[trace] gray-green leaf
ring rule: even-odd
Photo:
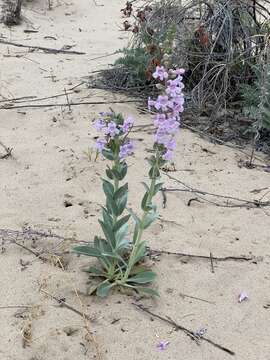
[[[114,285],[115,284],[112,284],[107,281],[106,281],[102,283],[98,286],[96,290],[96,294],[100,297],[106,297],[111,289]]]
[[[142,284],[150,283],[154,281],[156,277],[156,275],[154,272],[150,271],[144,271],[146,272],[141,272],[138,274],[129,278],[127,281],[128,282]]]

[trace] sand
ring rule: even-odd
[[[106,299],[86,296],[87,276],[81,270],[90,260],[70,254],[74,241],[55,238],[16,240],[35,252],[42,253],[41,259],[10,241],[5,241],[0,258],[0,360],[69,360],[73,359],[140,360],[152,359],[213,360],[228,359],[232,356],[204,341],[199,346],[183,332],[136,309],[132,303],[142,304],[156,313],[169,317],[193,331],[203,328],[207,329],[205,336],[235,352],[234,359],[265,360],[270,358],[269,329],[270,312],[269,273],[270,249],[270,208],[223,207],[202,200],[198,194],[186,192],[167,193],[166,208],[162,208],[162,195],[157,198],[161,217],[144,235],[153,249],[209,256],[210,252],[217,257],[246,255],[255,257],[253,261],[214,261],[214,273],[209,259],[190,258],[164,254],[151,261],[158,277],[154,286],[160,293],[160,299],[140,299],[115,292]],[[20,231],[28,227],[38,231],[50,231],[63,237],[89,241],[100,231],[97,223],[103,198],[99,177],[105,173],[106,161],[100,158],[96,162],[87,155],[93,145],[95,133],[91,127],[91,122],[97,112],[108,109],[109,105],[80,105],[69,110],[67,106],[45,108],[1,110],[0,123],[0,141],[13,148],[12,157],[0,160],[0,228]],[[119,9],[125,4],[122,0],[97,0],[98,6],[93,0],[54,1],[49,11],[45,0],[28,1],[23,10],[24,20],[20,26],[9,29],[1,25],[1,37],[7,41],[56,48],[63,48],[87,53],[83,55],[43,53],[1,44],[1,64],[0,100],[30,96],[41,98],[69,92],[70,101],[106,101],[127,99],[123,96],[89,89],[83,84],[77,87],[75,92],[70,91],[93,71],[105,68],[117,57],[112,53],[127,44],[128,34],[120,30],[121,19]],[[167,173],[196,189],[251,200],[257,199],[270,200],[269,174],[260,167],[249,169],[239,166],[239,161],[247,161],[246,155],[236,149],[213,144],[186,130],[179,133],[175,172]],[[136,208],[147,172],[146,156],[152,140],[152,134],[141,130],[132,134],[137,143],[135,155],[129,159],[130,205]],[[148,124],[152,121],[148,115],[139,114],[134,103],[114,104],[114,109],[134,116],[138,125]],[[62,299],[75,308],[87,314],[88,320],[60,304],[51,296]],[[163,175],[165,187],[185,189],[181,185]],[[40,101],[35,103],[66,103],[66,96]],[[250,299],[238,304],[238,296],[241,291],[246,291]],[[157,349],[158,341],[170,341],[164,352]],[[256,160],[257,165],[268,163],[261,154],[257,154],[263,161]],[[36,29],[38,33],[24,33],[26,29]],[[207,199],[216,202],[222,200],[215,197]],[[65,201],[69,201],[73,206],[64,207]]]

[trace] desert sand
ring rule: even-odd
[[[160,218],[145,235],[151,248],[175,252],[215,257],[244,256],[253,258],[246,261],[235,260],[217,261],[208,259],[163,254],[150,260],[158,276],[155,286],[161,297],[154,300],[125,295],[115,292],[105,299],[86,296],[87,276],[81,269],[91,261],[70,252],[76,241],[92,241],[95,234],[100,232],[97,220],[104,200],[99,179],[104,173],[107,162],[100,157],[95,161],[88,156],[96,135],[90,124],[96,114],[112,106],[117,111],[133,115],[137,126],[152,123],[149,114],[140,114],[134,103],[69,106],[57,106],[66,103],[65,89],[71,102],[104,102],[128,100],[124,95],[89,89],[83,81],[94,71],[106,68],[118,55],[110,55],[128,43],[128,33],[120,31],[122,19],[119,11],[124,4],[123,0],[82,0],[72,1],[54,0],[50,11],[46,0],[34,0],[23,5],[23,23],[10,29],[1,24],[1,39],[11,42],[84,52],[84,55],[66,54],[55,54],[0,44],[0,105],[57,104],[53,107],[1,109],[0,124],[0,139],[6,146],[13,148],[11,157],[0,160],[0,228],[18,231],[27,228],[38,231],[56,234],[63,238],[33,236],[28,239],[10,233],[2,238],[2,252],[0,256],[0,360],[75,360],[91,359],[118,360],[175,359],[188,360],[220,360],[232,358],[243,360],[266,360],[270,358],[269,326],[270,316],[270,212],[269,207],[228,207],[221,198],[207,197],[210,203],[202,199],[200,194],[183,191],[166,193],[166,207],[161,206],[164,200],[160,194],[157,199],[160,211]],[[239,161],[247,161],[247,156],[237,149],[214,144],[185,129],[180,131],[174,171],[166,173],[194,188],[213,193],[251,200],[270,200],[270,174],[261,167],[250,169],[239,167]],[[136,153],[129,159],[130,205],[136,209],[144,180],[147,174],[146,152],[152,141],[152,134],[144,128],[138,128],[132,135],[136,142]],[[233,356],[201,339],[199,346],[183,332],[135,308],[133,303],[142,304],[157,314],[168,316],[178,323],[195,332],[202,328],[208,329],[204,336],[236,353]],[[187,189],[164,174],[163,179],[165,188]],[[85,315],[84,317],[59,303],[56,299],[61,299]],[[256,154],[258,165],[267,165],[267,159],[261,154]],[[156,348],[159,341],[169,341],[167,348],[163,351]],[[238,303],[238,296],[244,290],[248,295],[248,300]],[[38,99],[59,94],[63,96],[42,100]],[[29,97],[37,98],[26,98],[13,102],[9,99]],[[38,32],[23,32],[34,29]]]

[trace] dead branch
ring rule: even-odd
[[[140,304],[131,303],[136,307],[136,308],[172,326],[177,330],[181,330],[182,331],[193,340],[195,340],[197,344],[200,344],[200,340],[206,341],[207,342],[217,348],[233,356],[235,355],[235,352],[217,343],[210,339],[203,336],[198,337],[192,330],[190,330],[183,326],[177,323],[173,320],[167,316],[165,317],[162,316],[154,313]]]
[[[203,200],[216,206],[220,207],[237,208],[235,207],[243,208],[241,207],[250,208],[261,208],[270,206],[270,201],[252,200],[243,199],[231,196],[222,195],[200,190],[192,187],[189,185],[165,172],[163,172],[166,176],[185,187],[184,189],[172,188],[163,188],[162,190],[166,192],[185,192],[196,193],[199,198]],[[220,203],[204,198],[207,196],[219,198],[226,200],[226,203]],[[229,203],[229,201],[234,201],[234,203]]]
[[[6,159],[11,156],[12,156],[12,152],[13,148],[10,148],[5,145],[0,141],[0,145],[3,149],[4,147],[5,152],[4,154],[0,154],[0,159]]]
[[[47,261],[47,258],[43,257],[40,253],[34,251],[28,247],[22,244],[17,242],[18,241],[14,241],[13,243],[18,246],[22,248],[32,254],[39,259],[45,262]]]
[[[0,309],[12,309],[21,308],[26,309],[34,307],[30,305],[8,305],[6,306],[0,306]]]
[[[40,291],[48,296],[57,302],[59,304],[60,308],[61,306],[66,308],[74,312],[82,317],[87,319],[88,320],[92,320],[90,316],[78,310],[74,307],[73,306],[68,304],[64,298],[58,298],[53,295],[42,289],[40,289]]]
[[[18,43],[16,43],[0,39],[0,44],[9,45],[17,47],[26,48],[33,50],[38,50],[46,52],[44,53],[58,54],[63,53],[61,54],[78,55],[84,55],[87,53],[72,50],[58,49],[44,47],[40,46],[32,45],[26,45]]]
[[[148,253],[151,255],[156,255],[160,254],[173,255],[183,257],[193,258],[209,260],[211,261],[211,257],[213,260],[222,262],[227,261],[250,261],[255,260],[255,256],[244,256],[246,255],[238,256],[231,256],[219,257],[203,255],[198,255],[185,253],[168,251],[165,250],[153,249],[148,248]]]
[[[5,105],[0,107],[0,110],[8,110],[26,108],[37,108],[58,107],[65,107],[69,105],[66,103],[58,103],[52,104],[54,103],[48,104],[39,104],[19,105],[14,105],[16,106],[9,105]],[[111,100],[113,101],[100,101],[72,102],[69,103],[70,106],[91,105],[112,104],[134,103],[137,103],[141,100],[121,100],[115,101]]]

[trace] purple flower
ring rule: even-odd
[[[173,138],[169,139],[164,145],[166,146],[167,150],[168,150],[172,151],[176,149],[176,140]]]
[[[167,150],[163,156],[162,156],[164,160],[169,161],[171,161],[173,157],[173,151],[171,150]]]
[[[181,84],[178,78],[174,80],[169,80],[167,83],[168,85],[166,89],[166,93],[171,96],[173,97],[179,95],[181,92],[181,88],[180,84]]]
[[[163,80],[168,78],[170,73],[170,79],[165,83],[166,87],[165,92],[159,95],[155,101],[149,98],[148,103],[149,110],[154,107],[158,112],[154,118],[154,124],[157,128],[154,140],[159,146],[163,159],[167,161],[171,161],[173,157],[173,154],[176,148],[176,142],[174,138],[179,129],[180,115],[184,109],[184,95],[182,91],[184,87],[183,80],[184,69],[169,70],[168,73],[163,66],[155,68],[157,69],[152,76],[157,79]]]
[[[94,126],[96,130],[100,132],[101,131],[106,127],[106,124],[104,120],[102,119],[98,119],[94,122]]]
[[[105,127],[104,132],[107,136],[108,135],[112,138],[113,138],[117,135],[118,135],[120,131],[119,130],[117,127],[116,123],[112,121],[108,123],[106,129]]]
[[[124,134],[128,133],[132,127],[134,123],[134,119],[130,116],[126,119],[125,118],[123,125],[121,127]]]
[[[101,151],[105,148],[106,142],[104,139],[100,138],[98,138],[96,142],[96,148],[98,152],[103,152]]]
[[[184,97],[183,95],[179,95],[177,96],[176,96],[173,98],[174,104],[179,105],[183,105],[184,103]]]
[[[158,350],[162,350],[160,351],[166,350],[167,346],[168,348],[169,342],[170,341],[160,341],[157,345]]]
[[[172,72],[176,75],[183,75],[185,73],[185,69],[181,68],[179,68],[175,70]]]
[[[134,146],[132,142],[129,141],[127,142],[123,145],[120,146],[120,150],[119,155],[120,159],[123,159],[127,157],[127,156],[132,154],[134,150]]]
[[[165,114],[161,114],[160,113],[156,114],[156,115],[154,119],[154,125],[158,127],[162,125],[162,123],[163,125],[166,119],[166,115]]]
[[[159,67],[158,65],[156,68],[156,70],[153,74],[153,77],[156,79],[158,79],[162,81],[168,78],[168,74],[164,67],[164,66]]]
[[[101,112],[98,114],[102,117],[108,117],[113,116],[113,113],[111,112]]]
[[[240,303],[246,300],[248,300],[248,296],[246,292],[241,292],[238,297],[238,302]]]
[[[148,110],[150,111],[152,107],[154,107],[156,102],[149,97],[148,100]]]
[[[167,95],[159,95],[157,99],[157,100],[154,105],[157,110],[158,110],[162,109],[160,110],[165,111],[167,110],[168,102],[169,99]]]

